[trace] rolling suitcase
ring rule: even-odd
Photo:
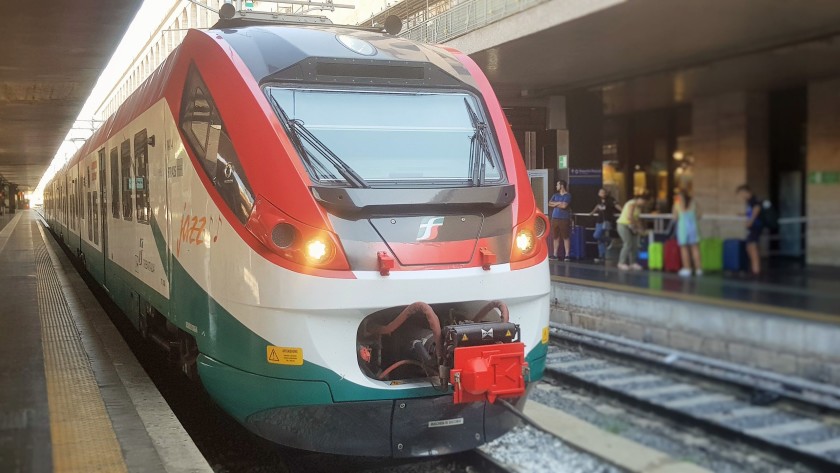
[[[723,240],[718,238],[709,238],[700,240],[701,269],[705,272],[715,272],[723,270]]]
[[[723,270],[738,272],[746,269],[747,265],[747,260],[745,244],[742,240],[734,239],[728,239],[723,242]]]
[[[586,233],[584,227],[575,225],[573,226],[570,238],[570,253],[569,258],[579,260],[585,258],[586,254]]]
[[[651,270],[662,270],[664,266],[664,244],[660,242],[651,241],[648,246],[648,268]]]
[[[643,267],[641,268],[648,269],[649,267],[649,237],[646,233],[639,236],[638,249],[636,257],[636,263]]]
[[[682,266],[681,253],[680,248],[675,238],[671,238],[666,241],[664,245],[664,270],[668,272],[678,272]]]

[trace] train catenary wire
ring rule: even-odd
[[[442,454],[472,449],[509,431],[516,419],[496,399],[520,399],[542,374],[547,349],[549,288],[545,217],[537,210],[525,168],[504,113],[485,76],[469,57],[448,47],[427,45],[368,30],[322,24],[268,24],[230,20],[206,31],[190,30],[182,43],[118,109],[45,187],[45,217],[54,233],[80,260],[140,333],[171,353],[185,373],[200,380],[216,404],[251,431],[274,442],[302,449],[344,454],[403,457]]]

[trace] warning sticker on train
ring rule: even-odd
[[[272,364],[289,365],[299,366],[303,364],[303,359],[302,348],[270,346],[270,344],[267,348],[267,361]]]

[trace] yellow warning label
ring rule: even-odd
[[[468,341],[468,338],[466,334],[464,334],[462,338],[462,341]]]
[[[281,347],[268,345],[267,348],[267,361],[273,364],[290,365],[301,366],[303,363],[303,356],[301,348],[289,347]]]
[[[541,340],[543,344],[548,344],[549,342],[550,336],[549,327],[544,327],[542,331],[542,338]]]
[[[511,337],[512,335],[510,330],[507,330],[505,336],[506,337]]]

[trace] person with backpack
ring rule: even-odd
[[[596,264],[605,260],[606,256],[607,246],[611,239],[611,231],[614,227],[614,223],[616,219],[616,215],[622,211],[621,207],[609,194],[606,189],[602,188],[598,191],[598,202],[589,215],[595,215],[597,219],[594,234],[593,236],[598,245],[598,256],[595,260]]]
[[[746,183],[739,186],[736,190],[737,195],[745,201],[746,206],[746,210],[745,214],[747,219],[746,226],[747,232],[746,239],[746,251],[749,258],[751,272],[754,277],[760,275],[761,269],[761,263],[759,249],[759,241],[765,227],[762,215],[763,212],[762,203],[754,194],[751,189]]]
[[[572,215],[571,209],[572,195],[568,192],[566,180],[558,180],[556,184],[556,192],[551,198],[549,202],[549,207],[552,208],[551,217],[551,229],[553,241],[553,259],[557,259],[561,240],[564,245],[564,261],[570,261],[570,241],[572,229],[572,223],[571,219]]]
[[[675,202],[673,212],[676,229],[677,243],[679,243],[682,266],[678,273],[681,277],[688,277],[692,275],[692,260],[695,275],[700,276],[704,273],[701,268],[701,263],[699,247],[699,231],[698,226],[699,212],[696,201],[685,188],[679,189],[679,199]]]

